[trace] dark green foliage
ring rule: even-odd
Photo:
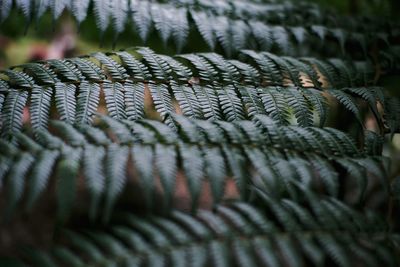
[[[398,26],[364,18],[346,18],[305,2],[262,0],[239,1],[179,0],[170,1],[124,0],[0,0],[0,23],[16,10],[20,10],[30,24],[50,12],[55,22],[67,10],[81,25],[92,13],[101,35],[112,28],[114,44],[122,33],[132,39],[154,40],[154,33],[169,53],[171,44],[181,54],[173,56],[157,53],[146,46],[111,52],[98,52],[76,58],[42,61],[15,66],[0,72],[0,258],[0,265],[23,266],[282,266],[399,266],[398,219],[393,216],[399,194],[399,179],[392,177],[390,160],[387,156],[385,133],[393,135],[400,132],[400,102],[379,85],[380,75],[397,74],[399,58],[396,52],[399,34]],[[199,53],[187,50],[200,36],[212,51]]]
[[[13,9],[20,10],[29,24],[34,18],[37,22],[47,11],[51,12],[54,20],[58,19],[66,9],[76,20],[78,24],[86,20],[89,13],[95,17],[97,27],[102,34],[111,27],[116,37],[127,28],[131,35],[135,32],[144,43],[154,30],[164,44],[172,44],[179,53],[184,47],[188,39],[189,33],[198,32],[213,51],[219,45],[227,56],[235,54],[242,49],[250,49],[256,47],[260,50],[286,54],[300,55],[318,52],[325,53],[324,45],[329,44],[336,48],[329,52],[336,55],[347,52],[350,57],[358,50],[362,50],[362,56],[365,57],[369,48],[379,42],[388,42],[393,35],[399,36],[397,32],[378,20],[359,20],[338,15],[305,2],[293,3],[288,1],[280,2],[263,2],[253,1],[249,3],[236,0],[232,0],[216,4],[211,1],[172,1],[168,2],[158,1],[118,0],[114,1],[100,0],[60,0],[54,1],[42,0],[34,4],[27,0],[2,0],[1,5],[0,21],[6,20]]]
[[[81,232],[64,231],[65,243],[48,253],[33,251],[27,253],[30,262],[37,266],[45,266],[46,262],[52,262],[52,266],[61,266],[75,264],[71,266],[99,265],[142,266],[146,264],[168,264],[172,266],[229,266],[235,262],[235,266],[306,266],[310,264],[317,266],[324,266],[333,263],[339,266],[350,266],[357,263],[366,266],[396,266],[394,244],[398,237],[387,233],[388,226],[369,211],[363,214],[354,210],[340,201],[328,198],[318,202],[311,192],[305,191],[305,198],[302,205],[290,199],[275,199],[256,189],[263,208],[242,202],[234,202],[216,207],[214,212],[200,210],[194,215],[189,215],[179,211],[173,211],[167,217],[153,216],[138,216],[127,213],[118,214],[113,225],[104,230],[89,230]],[[337,210],[332,215],[332,209]]]
[[[242,52],[249,58],[249,63],[225,60],[222,56],[212,53],[178,55],[174,58],[156,54],[148,48],[139,48],[131,52],[138,52],[142,57],[138,57],[125,51],[111,54],[96,53],[91,57],[69,59],[68,70],[64,64],[55,64],[52,60],[48,69],[46,63],[13,67],[24,71],[5,70],[4,83],[6,97],[3,101],[3,133],[19,131],[21,121],[21,117],[13,105],[19,105],[21,110],[29,97],[33,128],[44,128],[48,122],[50,99],[55,94],[57,112],[61,119],[71,123],[90,123],[93,115],[97,110],[103,94],[109,115],[114,118],[136,120],[144,117],[146,107],[143,102],[145,91],[149,90],[154,104],[154,108],[167,123],[171,125],[169,115],[176,113],[175,100],[185,116],[202,119],[234,121],[254,118],[255,114],[266,114],[282,124],[297,124],[301,126],[323,125],[328,117],[325,91],[334,97],[350,111],[354,113],[356,119],[362,122],[359,106],[353,98],[358,97],[367,102],[379,123],[383,124],[382,116],[377,110],[378,100],[385,108],[385,97],[381,89],[365,84],[365,80],[355,78],[350,81],[346,80],[347,74],[344,70],[352,71],[359,66],[368,67],[367,63],[355,65],[338,60],[333,61],[343,69],[343,73],[336,73],[333,63],[309,58],[302,61],[287,57],[280,57],[267,53],[258,53],[248,50]],[[329,85],[323,86],[320,81],[325,77],[325,73],[333,78]],[[29,70],[35,67],[35,75],[31,78]]]
[[[65,215],[75,197],[77,178],[82,179],[92,199],[90,214],[96,215],[100,198],[105,197],[106,218],[112,206],[128,181],[140,181],[139,185],[146,193],[145,198],[150,206],[155,185],[155,181],[151,173],[159,173],[166,205],[169,209],[174,193],[174,186],[179,166],[183,166],[181,171],[188,181],[193,199],[197,199],[198,192],[194,185],[207,177],[215,202],[224,197],[224,182],[231,174],[239,181],[238,185],[243,198],[247,193],[249,183],[253,183],[276,196],[282,196],[289,194],[296,200],[299,196],[293,181],[302,181],[304,186],[311,190],[325,190],[330,195],[338,197],[338,192],[341,187],[337,175],[337,164],[351,164],[352,169],[348,174],[348,178],[369,183],[365,173],[384,167],[382,158],[377,157],[374,148],[367,147],[367,152],[357,149],[353,141],[341,132],[330,128],[302,128],[295,126],[278,126],[266,116],[257,115],[254,122],[239,121],[235,123],[209,122],[188,119],[184,117],[169,117],[174,126],[178,125],[178,133],[158,121],[142,120],[132,122],[104,117],[97,118],[96,126],[73,126],[61,121],[52,121],[52,126],[58,134],[39,131],[39,138],[29,137],[24,134],[18,134],[15,147],[11,146],[15,160],[9,169],[4,190],[11,199],[19,200],[24,190],[24,180],[30,180],[30,186],[28,207],[32,207],[33,201],[42,193],[52,174],[51,169],[55,169],[56,175],[60,188],[70,188],[57,192],[61,215]],[[134,165],[138,174],[128,174],[128,169]],[[40,168],[33,165],[32,158],[38,158]],[[16,185],[15,174],[21,182]],[[318,180],[323,183],[322,189],[318,185]],[[58,161],[48,156],[60,157]],[[187,154],[185,150],[192,151],[193,155]],[[23,174],[14,171],[24,169]],[[47,135],[46,140],[42,139],[43,134]],[[192,205],[197,207],[197,203],[193,201]],[[26,173],[31,167],[33,172]],[[83,164],[80,169],[77,164]],[[360,195],[364,193],[361,187]]]

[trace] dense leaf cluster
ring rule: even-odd
[[[400,132],[400,102],[379,85],[379,77],[398,72],[398,26],[362,18],[344,18],[309,3],[284,1],[194,0],[155,1],[121,0],[0,0],[0,21],[5,21],[18,8],[30,24],[50,11],[55,21],[67,10],[80,25],[93,13],[101,34],[111,29],[116,35],[135,32],[144,42],[155,33],[165,45],[172,43],[180,54],[173,56],[156,53],[146,46],[105,53],[97,52],[79,57],[27,63],[0,71],[0,256],[15,257],[15,266],[80,266],[372,266],[399,266],[399,239],[397,221],[392,218],[394,183],[390,179],[390,159],[382,155],[386,135]],[[195,34],[201,36],[212,52],[181,52]]]

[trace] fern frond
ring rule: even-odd
[[[175,266],[198,263],[194,266],[204,266],[209,263],[218,266],[230,265],[232,259],[244,266],[270,265],[277,266],[288,264],[292,266],[301,266],[311,263],[325,263],[333,261],[339,266],[347,266],[356,262],[368,264],[366,260],[395,267],[395,242],[396,238],[394,234],[380,234],[388,229],[387,225],[377,226],[373,218],[367,214],[362,214],[339,202],[328,199],[307,208],[305,204],[297,204],[289,199],[275,200],[258,190],[257,194],[260,200],[262,207],[242,202],[235,202],[225,205],[218,205],[214,212],[202,210],[192,216],[176,210],[165,216],[138,216],[128,213],[120,214],[114,223],[103,230],[94,230],[78,233],[67,230],[62,233],[66,240],[58,250],[45,252],[29,252],[27,259],[28,263],[38,266],[57,260],[60,264],[73,262],[80,263],[85,259],[89,264],[94,265],[105,261],[109,264],[132,264],[169,262]],[[328,229],[318,216],[327,216],[331,211],[331,207],[339,208],[340,212],[336,216],[336,223],[351,218],[348,225],[333,224]],[[289,217],[295,227],[287,223],[278,228],[279,222],[287,221]],[[379,247],[381,253],[372,253]],[[358,230],[358,224],[362,224],[362,230]],[[350,242],[351,249],[347,249]],[[83,255],[76,252],[83,251]],[[370,256],[364,258],[365,253]],[[105,255],[99,251],[105,251]]]
[[[13,153],[16,157],[24,153],[40,160],[38,164],[42,169],[33,168],[32,188],[28,193],[29,198],[28,207],[32,207],[50,181],[53,169],[58,180],[72,190],[68,193],[57,191],[60,208],[59,215],[65,219],[71,208],[76,197],[81,197],[82,191],[76,196],[78,178],[82,178],[91,198],[89,217],[95,218],[99,209],[99,199],[105,197],[107,214],[103,219],[107,219],[120,194],[135,181],[139,181],[148,206],[152,208],[157,190],[154,175],[160,175],[161,186],[167,210],[171,205],[174,193],[174,185],[178,173],[187,178],[190,192],[194,194],[190,206],[196,207],[201,188],[193,188],[203,181],[209,183],[214,201],[218,202],[224,198],[225,183],[229,176],[233,178],[244,198],[248,193],[248,185],[253,183],[270,193],[277,196],[288,194],[294,199],[299,199],[301,195],[295,184],[301,181],[303,186],[311,190],[321,190],[320,186],[331,195],[337,196],[338,189],[345,190],[345,186],[338,183],[338,166],[350,162],[345,168],[349,171],[349,176],[361,183],[366,183],[364,173],[368,171],[385,181],[387,175],[382,166],[382,160],[368,155],[356,148],[354,141],[338,130],[324,128],[289,126],[277,126],[269,117],[258,115],[254,116],[254,121],[218,122],[210,122],[175,116],[169,116],[173,125],[172,129],[159,121],[143,120],[137,122],[116,120],[110,117],[100,116],[94,126],[80,125],[73,126],[61,121],[53,121],[52,126],[56,133],[38,130],[33,139],[38,141],[39,146],[30,142],[31,138],[25,134],[15,140],[18,146]],[[98,175],[102,169],[103,160],[107,163],[103,175]],[[192,156],[182,150],[194,151]],[[132,174],[132,163],[137,171]],[[20,177],[23,182],[26,178],[25,174]],[[59,160],[51,160],[49,156],[53,156]],[[72,168],[66,174],[64,168]],[[184,159],[193,160],[184,164]],[[193,171],[188,167],[197,166]],[[89,156],[97,151],[96,156]]]

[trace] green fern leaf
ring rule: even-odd
[[[200,33],[207,44],[211,49],[212,50],[214,50],[216,45],[216,36],[213,30],[213,23],[215,23],[215,17],[209,16],[207,16],[207,14],[203,12],[198,12],[191,10],[190,12],[191,16],[194,21],[199,32]]]
[[[135,80],[144,81],[149,80],[151,76],[149,71],[146,65],[145,65],[135,58],[132,55],[125,51],[121,51],[123,52],[118,52],[116,53],[121,59],[123,63],[131,74],[131,78],[132,76]]]
[[[169,93],[168,88],[166,85],[162,84],[148,84],[149,89],[156,109],[160,114],[162,118],[168,125],[172,126],[174,125],[172,120],[171,119],[170,114],[175,113],[174,110],[171,97]]]
[[[136,0],[131,0],[130,4],[131,8],[132,15],[132,19],[134,22],[139,35],[143,42],[146,42],[149,34],[152,27],[152,17],[150,13],[150,3],[146,1]]]
[[[214,202],[217,203],[219,202],[224,194],[225,182],[225,177],[227,176],[225,163],[220,148],[209,148],[204,150],[203,149],[203,153],[205,161],[205,170],[207,174],[209,181],[212,194]]]
[[[348,86],[353,87],[355,86],[357,81],[355,80],[357,77],[354,67],[354,66],[345,63],[343,60],[339,59],[330,59],[329,62],[336,70],[339,75],[339,79],[338,82],[341,82],[341,87],[345,87]]]
[[[252,84],[256,86],[258,86],[259,85],[261,81],[261,77],[259,72],[253,67],[248,64],[235,60],[228,60],[239,72],[243,78],[243,81],[251,85]]]
[[[29,0],[16,0],[15,3],[20,10],[21,8],[21,10],[25,17],[27,21],[30,21],[31,17],[31,12],[32,8],[31,4],[33,3]]]
[[[214,88],[209,87],[205,87],[198,85],[193,85],[193,87],[192,87],[199,102],[204,115],[205,119],[210,120],[220,120],[222,119],[221,110],[218,101],[218,97],[216,91],[212,89]]]
[[[367,102],[373,113],[378,122],[382,121],[381,120],[381,116],[378,110],[377,103],[378,98],[375,94],[375,92],[374,90],[370,90],[367,88],[347,88],[346,91],[357,95],[366,101],[368,101]]]
[[[128,0],[113,0],[108,4],[110,5],[109,10],[110,8],[110,15],[113,20],[114,30],[115,30],[117,35],[121,33],[124,30],[127,19],[129,5]]]
[[[267,52],[263,52],[262,55],[268,59],[267,61],[271,62],[270,65],[272,66],[273,64],[278,68],[280,69],[280,72],[282,76],[290,81],[295,86],[301,87],[302,85],[300,74],[299,70],[297,68],[293,67],[289,64],[283,59],[279,57]],[[276,67],[271,67],[274,68]]]
[[[75,123],[80,124],[87,124],[91,122],[93,115],[97,109],[99,102],[100,89],[98,85],[94,83],[90,83],[83,81],[80,85],[77,100],[76,118]]]
[[[37,84],[42,85],[53,85],[59,81],[59,80],[54,72],[49,68],[42,64],[36,63],[30,63],[20,66],[25,68],[23,69],[30,74],[32,74],[30,75],[36,78],[36,80]]]
[[[108,82],[108,81],[103,83],[103,92],[104,92],[107,109],[110,116],[117,119],[117,120],[121,120],[126,118],[124,100],[124,93],[125,89],[123,85],[120,83],[116,83]]]
[[[32,168],[31,176],[29,181],[28,192],[26,203],[26,206],[29,211],[31,211],[35,203],[48,184],[50,176],[52,172],[60,153],[58,151],[46,150],[42,150],[36,158],[36,163]]]
[[[93,0],[94,6],[94,12],[96,19],[96,24],[102,35],[105,32],[109,25],[110,21],[110,12],[111,14],[110,6],[110,2],[106,0]]]
[[[344,92],[339,90],[328,90],[329,93],[333,96],[348,110],[353,113],[360,124],[363,125],[363,121],[359,110],[357,105],[354,99],[350,96]]]
[[[99,82],[105,79],[105,75],[101,69],[95,64],[91,61],[83,58],[73,58],[68,60],[74,63],[77,68],[88,80],[89,81],[95,82]]]
[[[69,61],[65,60],[50,60],[48,62],[51,67],[53,67],[53,71],[57,74],[61,75],[62,77],[68,81],[78,82],[83,78],[82,74],[77,68],[74,64]]]
[[[67,123],[71,124],[75,121],[76,113],[75,114],[76,106],[76,100],[75,98],[76,88],[73,84],[67,85],[63,83],[57,83],[55,86],[55,101],[57,110],[60,115],[60,119],[67,122]]]
[[[221,45],[225,52],[225,54],[229,57],[231,57],[236,50],[235,46],[234,45],[233,32],[234,30],[232,26],[232,21],[230,20],[226,17],[219,16],[214,18],[213,29],[218,41]]]
[[[104,173],[104,167],[98,163],[104,161],[106,155],[104,147],[100,147],[89,145],[87,145],[84,150],[83,155],[83,169],[86,180],[86,183],[90,192],[91,196],[90,210],[89,217],[93,220],[97,217],[100,200],[101,196],[105,190],[105,186],[106,180]]]
[[[190,86],[186,85],[178,85],[172,82],[171,87],[171,88],[174,94],[174,96],[178,102],[181,109],[182,109],[183,115],[194,118],[201,118],[202,116],[202,112],[199,105],[198,100],[193,90]]]
[[[57,183],[56,187],[58,208],[57,211],[57,217],[59,221],[64,222],[70,214],[73,207],[76,196],[77,180],[78,171],[79,169],[82,149],[74,149],[69,147],[65,147],[62,153],[61,158],[57,165],[56,172]]]
[[[141,119],[144,117],[144,103],[145,85],[141,83],[133,83],[129,81],[127,81],[124,85],[125,94],[124,99],[125,97],[126,115],[127,119],[133,121]]]
[[[236,95],[235,88],[232,86],[222,86],[222,88],[216,88],[217,94],[221,108],[223,114],[226,120],[229,121],[243,120],[245,119],[245,115],[243,110],[241,101],[237,94]]]
[[[339,188],[339,180],[338,182],[339,177],[337,172],[331,167],[327,161],[322,158],[318,156],[310,156],[308,157],[312,160],[312,164],[317,171],[322,182],[326,187],[329,194],[333,196],[337,196]]]
[[[173,16],[171,16],[172,22],[171,20],[172,26],[172,35],[177,48],[177,52],[181,52],[186,43],[189,33],[190,27],[188,19],[187,10],[186,8],[177,8],[172,11],[173,13]],[[167,12],[171,12],[171,11],[167,11]]]
[[[223,82],[230,83],[236,83],[240,81],[240,74],[236,67],[228,61],[226,60],[221,56],[215,53],[202,53],[200,55],[212,63],[215,67],[219,69],[223,79]]]
[[[218,80],[218,73],[216,69],[209,63],[203,58],[198,55],[192,54],[186,54],[184,55],[180,55],[177,57],[182,58],[188,60],[195,68],[197,72],[198,75],[200,76],[201,80],[209,82],[213,82]]]
[[[157,55],[150,49],[146,47],[140,47],[137,52],[141,54],[149,66],[155,78],[163,81],[170,80],[170,77],[172,73],[172,71],[170,67],[167,62],[162,59]]]
[[[337,29],[332,29],[328,32],[335,38],[336,38],[339,44],[339,46],[342,52],[342,54],[345,54],[345,48],[347,36],[346,37],[347,33],[342,29],[341,29],[335,28]]]
[[[172,203],[172,197],[174,193],[175,188],[177,171],[176,167],[177,163],[176,162],[177,154],[174,146],[167,146],[159,144],[155,145],[155,163],[157,167],[158,174],[160,175],[160,178],[165,197],[164,198],[164,202],[163,207],[167,208],[171,207]]]
[[[287,90],[287,91],[286,95],[288,100],[287,101],[288,105],[292,107],[294,111],[295,116],[299,125],[303,127],[312,126],[313,124],[313,114],[306,99],[300,90],[299,90],[295,88]]]
[[[68,7],[71,3],[71,1],[69,0],[54,0],[52,3],[51,7],[53,11],[53,19],[55,20],[59,18],[65,8]]]
[[[116,81],[124,81],[128,76],[125,69],[118,63],[110,57],[100,52],[93,54],[93,57],[100,61],[102,65],[104,65],[106,69],[111,76],[112,79]]]
[[[273,89],[269,90],[265,90],[261,93],[260,94],[265,110],[269,116],[280,124],[282,125],[286,125],[290,124],[289,119],[290,114],[289,113],[288,107],[288,103],[287,103],[284,95],[278,91]]]
[[[271,28],[267,25],[259,21],[249,21],[249,24],[253,34],[258,44],[262,51],[270,51],[272,47],[273,43],[273,38]]]
[[[151,211],[153,207],[153,199],[155,191],[155,183],[153,171],[153,167],[154,155],[153,148],[150,146],[142,146],[138,145],[132,147],[131,153],[133,158],[134,165],[138,173],[139,178],[139,185],[143,193],[147,210]]]
[[[162,4],[152,4],[151,7],[150,12],[151,10],[151,15],[154,25],[155,28],[158,32],[164,45],[166,45],[172,33],[173,29],[173,17],[172,13],[176,11],[174,9],[168,5]]]
[[[35,130],[46,129],[49,118],[51,100],[53,92],[52,88],[48,88],[44,87],[34,86],[32,90],[31,97],[31,104],[30,108],[32,128]]]
[[[128,147],[121,147],[114,145],[110,145],[107,149],[106,163],[105,167],[106,185],[105,205],[103,215],[103,220],[108,222],[111,215],[112,210],[118,196],[122,191],[126,182],[126,166],[128,158],[129,152]]]
[[[287,29],[281,26],[273,26],[272,28],[271,26],[271,31],[272,37],[274,41],[274,44],[277,45],[280,50],[284,54],[291,54],[292,48],[293,50],[293,45],[291,42],[289,33]]]
[[[191,198],[192,204],[192,210],[194,211],[197,207],[201,192],[201,186],[203,178],[203,174],[204,162],[201,155],[201,151],[198,147],[194,146],[182,146],[179,152],[181,157],[183,160],[183,168],[185,175],[187,178],[188,186]]]
[[[265,81],[266,82],[270,85],[275,85],[282,86],[283,84],[282,75],[277,65],[271,60],[267,57],[262,54],[259,54],[253,51],[249,50],[245,50],[241,51],[243,55],[250,57],[257,65]]]
[[[328,105],[327,100],[323,94],[321,92],[314,89],[308,89],[304,90],[302,89],[301,91],[305,96],[308,101],[312,104],[313,108],[316,112],[318,119],[314,119],[314,120],[319,122],[319,127],[323,127],[325,124],[328,117],[328,110],[329,106]]]
[[[13,1],[11,0],[2,0],[0,3],[0,11],[1,9],[0,16],[0,23],[4,21],[9,15],[12,8],[12,5]]]
[[[71,4],[71,7],[72,13],[76,19],[78,23],[78,25],[82,23],[86,18],[88,13],[88,8],[91,1],[89,0],[73,0]]]
[[[9,70],[5,70],[4,72],[8,77],[10,86],[17,88],[21,88],[20,87],[24,88],[28,88],[28,89],[32,88],[35,84],[35,83],[34,79],[25,73],[20,71]]]
[[[239,89],[240,94],[244,105],[247,111],[248,116],[251,118],[258,114],[266,114],[264,107],[258,96],[256,87],[251,86],[240,86]]]
[[[28,92],[20,90],[10,89],[5,99],[4,106],[2,112],[2,137],[12,137],[12,135],[20,131],[22,127],[23,111],[28,99]]]
[[[168,56],[163,55],[159,55],[159,57],[168,63],[176,77],[176,79],[174,76],[173,80],[181,82],[186,83],[193,77],[193,74],[191,70],[187,67],[173,58]]]
[[[307,62],[305,63],[310,65],[319,72],[321,73],[319,79],[320,82],[324,82],[322,81],[327,80],[328,84],[329,85],[325,87],[332,88],[336,88],[340,87],[339,78],[339,77],[332,65],[328,63],[321,60],[310,58],[302,58],[301,60]]]
[[[28,153],[22,153],[15,158],[15,164],[10,168],[9,173],[7,178],[7,182],[6,186],[8,195],[7,196],[7,206],[5,211],[8,218],[9,218],[16,208],[19,200],[20,200],[23,194],[25,183],[24,177],[29,170],[31,166],[35,159]]]

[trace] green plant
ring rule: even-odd
[[[397,182],[391,178],[391,159],[382,154],[388,133],[392,136],[400,131],[400,100],[390,95],[380,83],[381,77],[398,72],[398,26],[372,19],[344,18],[311,4],[280,1],[133,1],[115,0],[76,1],[65,0],[49,1],[1,0],[0,20],[6,20],[16,7],[22,11],[28,23],[39,20],[48,8],[56,21],[66,8],[82,24],[92,10],[102,35],[112,23],[115,36],[127,33],[142,39],[159,38],[167,51],[171,46],[179,53],[174,56],[156,52],[144,46],[59,60],[53,59],[14,66],[0,72],[0,205],[1,209],[0,240],[0,256],[12,258],[0,262],[14,266],[339,266],[395,266],[399,264],[398,222],[394,215]],[[213,52],[185,51],[200,36]]]

